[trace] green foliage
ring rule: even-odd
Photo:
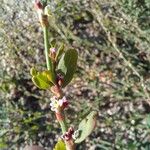
[[[87,117],[83,119],[79,125],[77,132],[79,132],[76,134],[80,134],[76,137],[75,143],[79,143],[85,140],[87,137],[88,136],[91,134],[96,125],[96,120],[97,112],[94,111],[92,112],[87,116],[85,116]]]
[[[64,51],[65,46],[64,46],[63,42],[58,49],[56,55],[56,59],[55,57],[56,63],[62,55]]]
[[[48,79],[51,83],[56,84],[56,80],[55,76],[51,71],[47,70],[48,71],[44,71],[43,74],[43,75],[47,76]]]
[[[54,149],[52,150],[66,150],[65,143],[61,140],[59,140],[56,144]]]
[[[52,75],[51,71],[45,71],[41,72],[41,73],[36,71],[35,69],[31,69],[31,72],[30,70],[32,77],[33,75],[32,80],[33,82],[38,88],[43,89],[47,89],[52,86],[55,82],[55,80]]]
[[[57,68],[59,73],[61,73],[64,77],[63,85],[61,86],[65,87],[68,83],[69,85],[69,82],[72,80],[73,76],[74,72],[75,74],[77,64],[78,54],[76,50],[74,49],[69,49],[71,50],[67,50],[63,55],[60,60],[58,64],[58,68]]]
[[[7,143],[4,141],[0,141],[0,149],[6,149],[7,147]]]

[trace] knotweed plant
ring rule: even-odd
[[[78,52],[74,49],[66,49],[64,45],[64,44],[59,45],[54,41],[49,42],[49,35],[48,31],[49,25],[48,18],[50,14],[50,10],[48,4],[47,6],[47,1],[37,1],[39,0],[35,1],[35,7],[38,14],[40,23],[43,30],[44,37],[45,55],[47,68],[46,69],[42,71],[38,71],[34,68],[32,68],[30,72],[32,76],[32,80],[33,82],[39,89],[48,90],[52,92],[53,96],[50,100],[50,109],[55,112],[56,118],[60,125],[62,131],[62,135],[58,141],[54,148],[54,150],[75,150],[76,144],[77,144],[85,140],[86,137],[90,135],[95,126],[96,122],[96,112],[92,111],[89,115],[80,122],[78,127],[76,131],[75,131],[73,127],[69,126],[69,124],[67,124],[64,112],[67,107],[69,107],[69,100],[67,99],[63,90],[71,81],[76,70],[78,57]]]

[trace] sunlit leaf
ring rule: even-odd
[[[47,77],[48,81],[52,82],[54,85],[56,82],[56,81],[55,77],[51,71],[47,70],[45,71],[43,71],[42,74],[43,75]]]
[[[78,130],[78,136],[76,138],[75,143],[79,143],[86,139],[86,137],[90,135],[95,127],[96,125],[96,120],[97,112],[93,111],[87,116],[87,117],[83,119],[79,125]]]
[[[32,80],[35,85],[39,88],[42,89],[47,89],[53,85],[48,79],[47,75],[42,73],[38,73],[38,75],[32,77]]]
[[[74,72],[75,74],[77,64],[78,54],[76,50],[74,49],[69,49],[71,50],[67,50],[63,55],[60,60],[58,64],[58,70],[64,77],[64,81],[62,87],[64,87],[72,80],[73,76]]]
[[[61,140],[59,140],[56,144],[54,149],[52,150],[66,150],[65,143]]]

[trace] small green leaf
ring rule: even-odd
[[[37,75],[32,77],[32,80],[33,82],[38,88],[43,89],[47,89],[51,86],[54,85],[48,80],[47,75],[46,75],[43,73],[38,73]]]
[[[30,74],[33,76],[37,75],[38,72],[34,67],[30,69]]]
[[[47,77],[48,80],[54,84],[56,83],[56,81],[55,77],[51,71],[49,70],[45,70],[47,71],[42,72],[43,75]]]
[[[75,143],[79,143],[86,139],[86,137],[88,137],[91,133],[95,127],[96,125],[96,120],[97,112],[93,111],[84,119],[83,119],[79,125],[78,130],[78,137],[76,137]]]
[[[64,87],[72,80],[73,76],[74,72],[75,74],[77,64],[78,54],[76,50],[74,49],[69,49],[71,50],[67,50],[63,55],[60,60],[58,64],[58,72],[62,74],[64,77],[64,79],[62,87]]]
[[[30,72],[33,77],[32,78],[33,83],[39,88],[42,89],[47,89],[53,85],[54,83],[55,85],[56,80],[54,75],[52,75],[51,71],[47,70],[42,72],[41,73],[36,70],[35,68],[31,68]]]
[[[52,150],[66,150],[65,143],[61,140],[59,140],[56,144],[54,149]]]
[[[65,46],[63,45],[65,44],[61,44],[61,45],[58,49],[57,51],[55,60],[57,61],[59,58],[59,56],[60,58],[62,54],[63,54]]]

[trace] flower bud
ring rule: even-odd
[[[72,139],[72,136],[74,132],[73,126],[72,128],[71,126],[68,130],[62,137],[65,141],[68,141]]]
[[[69,134],[71,134],[71,136],[74,132],[74,128],[72,127],[71,126],[68,130]]]
[[[52,6],[48,5],[45,7],[45,14],[49,16],[52,16],[51,7]]]
[[[42,26],[48,26],[49,22],[48,24],[48,16],[44,14],[44,8],[40,1],[38,0],[36,0],[34,5],[36,10],[37,10],[38,16],[39,16],[39,20]]]
[[[42,10],[43,10],[43,6],[39,0],[36,0],[34,4],[34,6],[37,11]]]
[[[66,98],[67,97],[64,97],[58,101],[59,105],[62,109],[65,109],[68,105],[69,104]]]
[[[50,51],[49,57],[54,61],[55,61],[56,54],[56,50],[53,46],[52,48],[51,46]]]
[[[72,138],[71,137],[67,131],[62,137],[65,141],[68,141]]]
[[[63,74],[62,76],[59,72],[57,75],[57,82],[60,87],[62,86],[64,79]]]

